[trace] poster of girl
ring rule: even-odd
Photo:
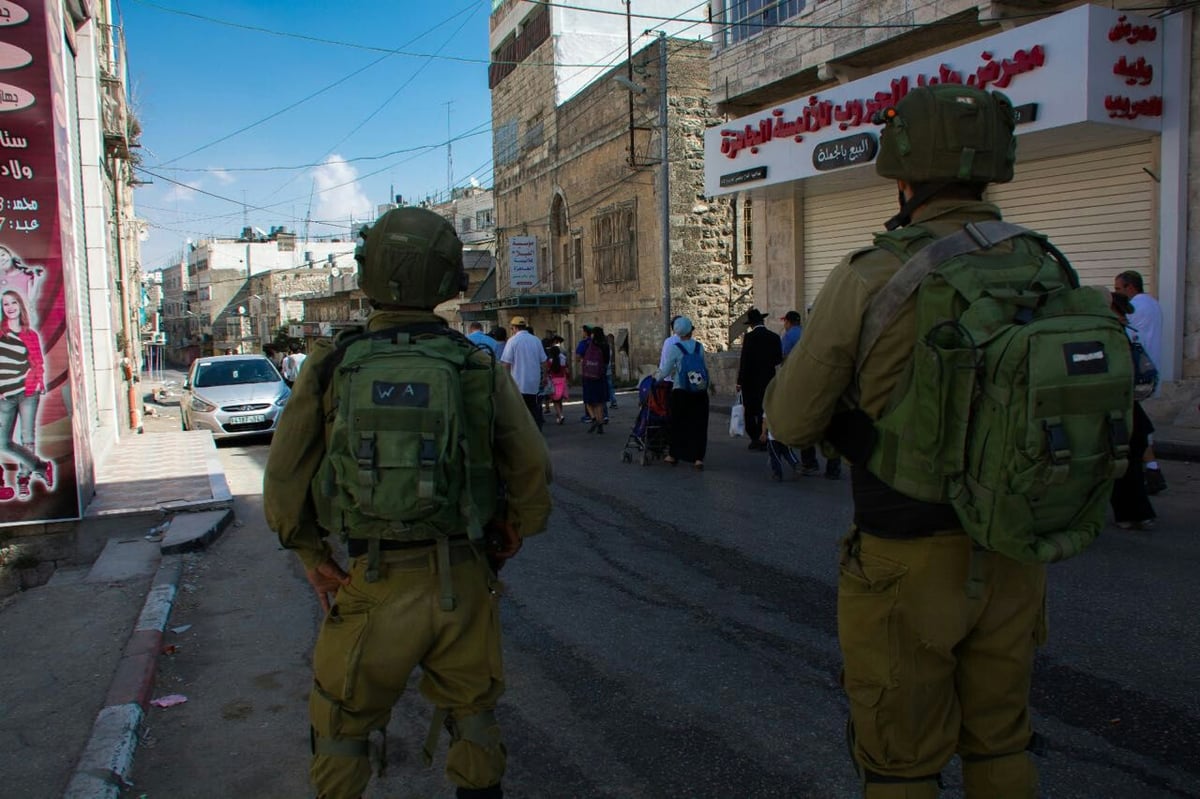
[[[8,245],[0,244],[0,291],[9,290],[18,290],[23,298],[31,304],[36,304],[37,292],[39,285],[38,279],[43,271],[42,267],[28,264],[13,250]]]
[[[45,387],[43,354],[40,338],[32,326],[29,312],[20,292],[9,289],[0,294],[0,412],[0,458],[7,464],[16,462],[17,468],[17,488],[14,496],[22,502],[31,499],[31,478],[36,477],[50,490],[54,483],[54,466],[52,461],[42,459],[37,455],[36,440],[38,408]],[[12,487],[0,481],[0,501],[12,500],[14,493]],[[20,443],[13,437],[20,422]]]

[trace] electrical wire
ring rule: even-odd
[[[171,164],[207,149],[267,122],[309,101],[373,67],[394,55],[399,53],[398,49],[387,53],[364,66],[348,74],[295,102],[275,111],[264,117],[181,155],[155,165],[155,168]],[[436,25],[413,38],[403,47],[422,38],[438,28],[470,10],[474,6],[467,6]],[[135,0],[135,2],[143,3],[147,0]]]

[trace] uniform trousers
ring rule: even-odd
[[[344,754],[321,754],[322,742],[365,741],[371,732],[384,729],[414,667],[421,667],[420,691],[435,707],[447,709],[452,724],[463,718],[489,717],[504,689],[497,596],[493,592],[494,578],[483,554],[470,545],[451,547],[451,577],[457,606],[450,612],[440,608],[441,589],[434,547],[382,552],[382,574],[376,582],[365,581],[367,555],[352,559],[349,584],[338,590],[335,609],[323,621],[314,652],[314,687],[310,696],[310,718],[318,746],[309,771],[321,799],[358,799],[369,782],[371,771],[367,757]],[[482,735],[452,737],[444,766],[449,780],[460,788],[481,789],[499,784],[506,768],[506,752],[494,722]]]
[[[844,660],[843,685],[850,703],[850,737],[854,759],[863,777],[865,799],[934,799],[938,794],[937,776],[956,752],[962,758],[964,787],[967,798],[1036,799],[1038,776],[1026,750],[1033,736],[1028,703],[1035,648],[1045,641],[1045,565],[1019,562],[993,552],[975,551],[968,536],[960,531],[907,539],[882,538],[854,530],[843,542],[838,591],[838,633]],[[971,599],[965,590],[972,563],[983,582],[980,598]]]

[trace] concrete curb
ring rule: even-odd
[[[105,706],[98,714],[91,734],[64,794],[64,799],[117,799],[124,787],[128,785],[141,722],[147,708],[154,685],[156,670],[165,630],[177,592],[182,573],[182,558],[171,556],[162,560],[139,617],[111,682]]]
[[[206,549],[230,524],[234,518],[233,509],[225,508],[216,510],[176,515],[172,517],[171,522],[160,548],[163,555],[176,555]]]

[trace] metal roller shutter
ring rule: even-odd
[[[987,198],[1000,206],[1006,219],[1044,233],[1069,257],[1084,284],[1112,287],[1114,276],[1127,269],[1137,269],[1147,281],[1146,290],[1155,294],[1157,184],[1147,171],[1155,172],[1156,139],[1139,143],[1017,165],[1014,182],[990,187]]]
[[[806,197],[804,211],[804,302],[806,306],[814,301],[831,271],[849,251],[872,245],[874,233],[884,231],[884,223],[895,214],[898,206],[893,184],[878,184],[868,188],[833,194]]]
[[[1069,257],[1084,284],[1110,287],[1116,274],[1127,269],[1138,269],[1146,280],[1146,291],[1155,293],[1157,185],[1149,172],[1156,172],[1156,140],[1018,164],[1013,182],[990,187],[987,198],[1001,207],[1006,219],[1044,233]],[[888,185],[881,185],[835,194],[811,196],[805,199],[804,224],[804,276],[805,304],[812,303],[833,268],[847,252],[872,244],[872,237],[895,212],[897,200]]]

